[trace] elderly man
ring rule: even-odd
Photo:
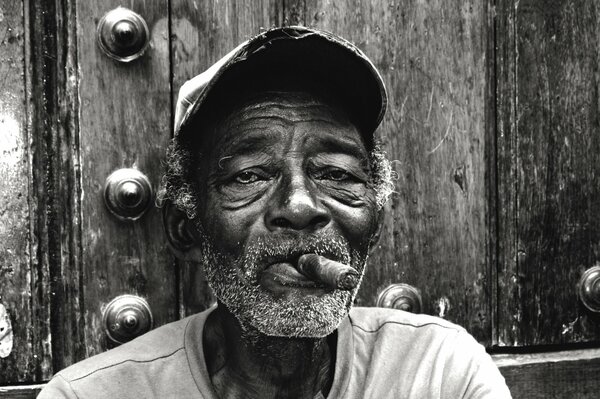
[[[219,304],[204,312],[157,329],[125,345],[89,359],[58,373],[41,394],[42,398],[410,398],[467,398],[510,397],[504,381],[484,349],[462,328],[440,319],[388,309],[350,309],[365,269],[368,253],[377,239],[386,199],[392,190],[390,166],[372,137],[384,114],[386,103],[385,87],[377,71],[361,51],[343,39],[324,32],[292,26],[265,32],[239,46],[208,70],[183,86],[178,103],[175,136],[169,152],[163,199],[165,230],[172,248],[180,258],[202,263]]]

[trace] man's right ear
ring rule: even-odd
[[[172,202],[167,200],[163,205],[162,209],[163,223],[164,228],[170,247],[177,257],[182,260],[194,260],[197,258],[199,234],[193,221],[188,218],[186,213],[177,208]]]

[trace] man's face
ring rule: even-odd
[[[307,94],[270,92],[255,97],[239,106],[213,129],[205,144],[200,167],[200,187],[206,188],[200,199],[199,227],[205,236],[202,246],[202,254],[209,282],[218,297],[238,319],[243,327],[252,326],[263,334],[275,336],[320,337],[330,334],[348,312],[357,290],[345,291],[329,288],[302,275],[295,268],[298,257],[305,253],[316,253],[352,266],[362,275],[371,239],[377,227],[377,208],[374,191],[370,185],[369,155],[356,128],[341,111]]]

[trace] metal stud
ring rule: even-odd
[[[99,46],[104,52],[108,56],[121,62],[130,62],[142,56],[146,50],[149,44],[150,36],[148,27],[144,19],[138,14],[124,7],[118,7],[105,14],[99,22],[97,30],[97,39]]]
[[[108,338],[115,343],[120,344],[127,342],[149,331],[153,325],[153,317],[149,306],[146,300],[140,297],[133,295],[122,295],[113,299],[106,307],[103,312],[103,324],[105,332]]]
[[[579,281],[578,288],[578,294],[581,301],[587,309],[593,312],[600,312],[600,266],[596,265],[586,270],[582,275]]]
[[[136,169],[128,168],[124,168],[113,172],[106,180],[104,190],[104,197],[106,205],[113,215],[122,220],[136,220],[140,218],[150,206],[154,197],[152,186],[148,178],[141,172]]]
[[[376,306],[379,307],[389,308],[402,310],[414,313],[421,313],[422,307],[422,302],[421,295],[418,289],[410,285],[402,283],[392,284],[382,291],[378,297]]]

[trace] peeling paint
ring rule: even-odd
[[[18,122],[11,115],[4,113],[0,114],[0,115],[0,129],[3,133],[0,137],[0,152],[2,156],[0,159],[2,170],[11,171],[23,160],[23,144],[20,139],[20,130]],[[20,169],[14,173],[20,172]]]
[[[10,319],[8,314],[4,305],[0,304],[0,358],[5,358],[9,356],[12,350],[13,346],[13,333]]]
[[[438,316],[442,318],[444,318],[447,314],[447,313],[450,309],[450,302],[449,300],[445,295],[438,300],[437,305]]]

